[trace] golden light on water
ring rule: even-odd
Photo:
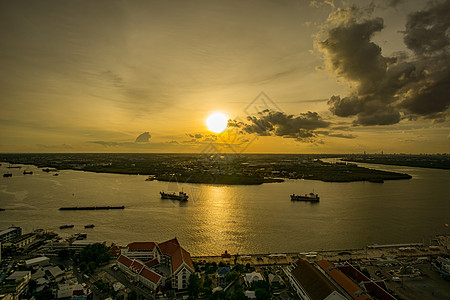
[[[228,118],[225,114],[221,113],[213,113],[207,118],[206,123],[207,126],[209,130],[216,133],[220,133],[224,131],[227,127]]]

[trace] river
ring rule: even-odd
[[[177,237],[184,248],[194,255],[218,255],[225,252],[244,254],[290,252],[329,249],[343,249],[361,247],[372,244],[427,242],[436,234],[450,234],[450,229],[444,225],[450,223],[450,171],[433,169],[363,164],[357,165],[390,171],[408,173],[414,177],[409,180],[386,181],[382,184],[365,182],[332,183],[310,180],[291,180],[281,183],[268,183],[254,186],[236,186],[171,183],[145,180],[147,176],[133,175],[101,174],[69,170],[58,171],[59,177],[32,166],[24,166],[20,169],[6,169],[7,163],[2,163],[1,173],[14,173],[11,178],[0,177],[0,208],[6,208],[0,214],[0,231],[13,225],[22,227],[24,233],[40,228],[57,232],[63,237],[78,232],[87,232],[89,241],[104,241],[121,245],[136,241],[155,241],[160,242]],[[90,206],[125,205],[126,210],[84,211],[58,211],[61,206]],[[163,191],[183,190],[190,195],[189,201],[184,203],[160,199],[159,193]],[[303,194],[313,191],[320,195],[320,203],[290,202],[290,193]],[[74,229],[58,229],[63,224],[74,224]],[[96,224],[94,229],[83,229],[86,224]],[[23,170],[33,171],[33,175],[22,175]]]

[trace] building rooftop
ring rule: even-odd
[[[161,278],[161,276],[153,271],[145,267],[144,267],[140,274],[141,275],[153,282],[156,283],[158,283]]]
[[[338,269],[330,262],[326,260],[323,260],[316,262],[319,267],[323,269],[336,283],[340,286],[354,299],[367,299],[365,300],[373,299],[364,292],[359,286],[343,273]]]
[[[318,299],[322,300],[329,296],[332,293],[337,290],[331,282],[317,269],[310,263],[305,260],[301,259],[296,262],[296,268],[292,270],[292,274],[295,278],[302,286],[302,287],[313,300]]]

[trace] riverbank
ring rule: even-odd
[[[255,266],[274,265],[287,265],[293,263],[301,258],[311,261],[327,260],[333,262],[360,260],[367,263],[380,264],[394,259],[404,260],[422,257],[437,256],[448,254],[447,246],[449,246],[450,236],[446,235],[440,235],[435,237],[435,245],[430,246],[426,246],[422,243],[397,244],[383,245],[373,245],[362,248],[343,249],[333,250],[320,250],[314,251],[310,250],[298,252],[282,253],[248,254],[237,254],[210,256],[193,256],[192,260],[197,263],[214,263],[219,264],[220,262],[234,264],[238,263],[245,265],[248,263]]]
[[[328,163],[321,160],[330,156],[322,155],[294,155],[290,154],[282,155],[266,154],[230,154],[218,157],[211,157],[200,154],[0,154],[0,160],[12,164],[28,164],[35,165],[41,168],[53,168],[61,170],[67,169],[100,173],[106,173],[132,175],[151,175],[155,179],[161,181],[185,183],[236,185],[259,185],[265,183],[282,182],[286,179],[295,179],[318,180],[326,182],[353,182],[360,181],[381,182],[388,180],[411,179],[409,174],[384,171],[360,167],[353,163]]]

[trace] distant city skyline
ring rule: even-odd
[[[0,113],[0,152],[155,152],[340,153],[447,153],[450,148],[450,125],[448,121],[450,102],[450,21],[450,0],[430,1],[385,0],[371,1],[199,1],[64,1],[45,0],[36,2],[3,1],[0,5],[1,26],[0,71],[1,108]],[[222,132],[223,124],[211,125],[209,117],[217,112],[229,118],[228,128]]]

